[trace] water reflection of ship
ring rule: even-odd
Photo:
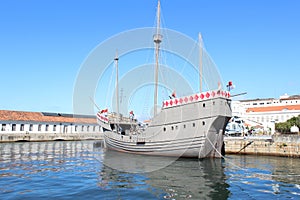
[[[229,185],[224,181],[226,180],[222,165],[222,160],[216,160],[208,159],[196,161],[196,160],[179,159],[167,167],[157,171],[148,174],[149,179],[149,183],[154,187],[159,188],[167,192],[167,197],[173,199],[173,198],[178,199],[184,198],[199,199],[209,198],[214,199],[227,199],[229,195],[228,189]]]
[[[103,164],[104,164],[99,177],[99,186],[105,189],[129,188],[131,189],[140,188],[138,189],[144,188],[149,198],[170,199],[184,199],[188,198],[193,199],[201,199],[205,198],[214,199],[227,199],[230,193],[228,189],[229,186],[226,182],[226,177],[224,173],[223,164],[224,160],[203,159],[203,160],[188,159],[184,158],[177,160],[172,160],[167,157],[146,157],[112,151],[106,151],[104,155]],[[134,172],[135,169],[137,173],[131,173],[120,171],[120,169]],[[156,169],[158,166],[163,168],[151,172],[150,169]],[[163,167],[162,166],[165,164],[169,164]]]

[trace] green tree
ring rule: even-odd
[[[298,127],[299,129],[300,125],[300,115],[296,116],[298,117],[293,117],[285,122],[277,123],[276,122],[275,127],[276,131],[280,132],[281,133],[290,133],[290,128],[294,125]]]

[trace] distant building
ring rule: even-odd
[[[101,127],[97,123],[96,117],[88,115],[82,115],[62,114],[58,113],[36,112],[13,111],[5,110],[0,110],[0,133],[101,133],[102,131]]]
[[[275,123],[284,122],[293,117],[297,117],[300,113],[300,95],[289,96],[286,94],[277,99],[273,98],[261,99],[255,99],[235,101],[232,102],[232,111],[233,116],[237,116],[243,119],[248,126],[261,126],[266,130],[270,129],[273,134],[275,130]]]

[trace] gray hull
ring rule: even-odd
[[[143,131],[129,131],[124,135],[112,131],[106,130],[104,133],[105,143],[108,148],[119,151],[130,153],[149,155],[169,156],[202,158],[207,157],[222,157],[221,153],[225,128],[231,116],[230,99],[221,95],[213,98],[205,99],[178,105],[170,106],[164,106],[160,113],[156,117],[152,119],[151,124]]]

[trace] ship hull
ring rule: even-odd
[[[231,116],[230,99],[221,97],[188,103],[183,105],[168,107],[164,107],[157,117],[155,117],[147,128],[147,129],[141,132],[131,132],[128,134],[121,134],[114,131],[107,130],[104,132],[105,144],[107,148],[122,152],[147,155],[182,157],[198,158],[213,157],[222,157],[222,148],[225,128]]]

